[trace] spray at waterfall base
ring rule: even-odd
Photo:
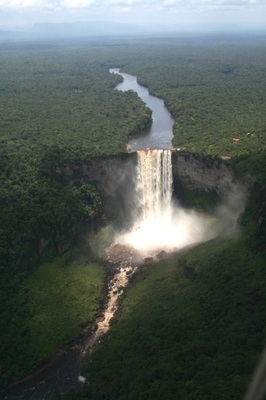
[[[220,206],[212,217],[194,210],[185,210],[172,200],[173,184],[171,150],[148,150],[137,151],[138,160],[136,170],[135,194],[131,212],[132,223],[130,228],[116,235],[115,240],[112,246],[119,245],[120,251],[124,248],[124,253],[136,259],[136,251],[140,258],[147,257],[155,257],[160,251],[173,252],[190,245],[206,241],[218,236],[222,233],[233,234],[237,232],[237,221],[239,216],[244,209],[244,194],[236,185],[232,185],[227,197],[227,201]]]

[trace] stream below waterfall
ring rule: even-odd
[[[1,398],[7,400],[21,399],[26,400],[50,400],[55,392],[64,392],[71,389],[80,389],[84,383],[84,379],[80,374],[81,368],[84,361],[88,359],[92,351],[101,341],[103,337],[107,334],[118,307],[118,300],[132,275],[136,272],[138,265],[143,264],[145,260],[129,246],[120,246],[114,243],[106,250],[103,262],[104,266],[108,271],[108,282],[107,299],[102,314],[98,316],[93,326],[88,328],[81,337],[64,349],[48,364],[42,369],[26,379],[2,393]],[[174,121],[171,115],[165,107],[163,100],[157,98],[149,93],[148,89],[138,84],[136,77],[128,74],[122,73],[116,68],[111,68],[110,73],[120,74],[123,78],[123,82],[117,85],[116,89],[124,91],[133,89],[152,111],[152,116],[153,122],[150,128],[146,131],[141,133],[129,141],[129,147],[134,151],[148,148],[153,149],[170,149],[173,134],[172,130]]]

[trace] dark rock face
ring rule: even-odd
[[[59,165],[52,165],[48,174],[56,179],[58,178],[71,185],[77,182],[94,182],[102,195],[102,201],[104,212],[111,220],[116,222],[121,227],[127,227],[131,222],[131,211],[136,200],[134,197],[135,190],[135,181],[137,161],[137,153],[133,152],[112,156],[95,158],[85,162],[69,161]],[[183,187],[190,191],[204,191],[209,192],[213,191],[222,197],[232,190],[232,185],[239,180],[233,168],[224,160],[194,153],[179,151],[172,151],[172,168],[175,193],[178,194],[178,188]],[[67,240],[60,250],[64,251],[67,247]],[[40,242],[40,249],[46,246],[47,243]]]
[[[134,169],[136,165],[137,156],[136,153],[123,153],[125,154],[105,157],[94,158],[85,162],[69,161],[57,166],[55,170],[53,170],[52,175],[62,175],[69,183],[73,183],[78,180],[84,182],[89,181],[93,181],[97,183],[100,189],[107,193],[113,193],[122,185],[126,183],[129,179],[131,180]]]
[[[52,163],[49,167],[46,173],[51,177],[71,186],[77,183],[82,183],[91,182],[97,187],[101,194],[102,206],[102,211],[113,221],[122,226],[130,223],[130,214],[131,204],[133,200],[134,184],[135,169],[137,162],[137,153],[130,154],[126,153],[114,156],[93,158],[87,161],[66,161],[62,163]],[[57,240],[51,235],[48,237],[39,236],[38,241],[38,253],[42,254],[46,247],[52,243],[58,253],[61,254],[67,250],[79,232],[82,225],[92,221],[97,231],[97,214],[98,210],[96,210],[95,215],[78,220],[69,228],[63,231]]]
[[[132,196],[134,189],[134,179],[137,162],[137,153],[125,153],[119,155],[113,156],[94,158],[85,162],[70,161],[53,168],[49,174],[55,177],[60,177],[66,181],[71,185],[76,182],[91,182],[95,183],[97,187],[103,195],[103,206],[108,215],[122,223],[129,223],[131,204],[134,200]]]
[[[112,243],[109,247],[105,249],[104,253],[103,258],[105,262],[105,266],[110,267],[114,270],[117,265],[119,269],[122,266],[133,266],[140,265],[143,260],[141,254],[137,250],[130,246],[116,243]]]
[[[52,168],[50,171],[50,175],[64,179],[70,184],[77,182],[94,182],[103,195],[103,205],[107,215],[124,225],[130,224],[130,211],[135,200],[134,195],[135,181],[137,161],[137,153],[133,152],[112,156],[95,158],[84,162],[70,161]],[[185,187],[188,191],[204,191],[208,192],[212,191],[216,192],[219,196],[223,196],[231,190],[232,185],[240,180],[231,166],[225,161],[221,159],[194,153],[179,151],[172,151],[172,168],[174,185],[175,189],[181,186]],[[241,177],[242,184],[247,185]]]
[[[137,163],[137,152],[132,152],[114,156],[95,158],[85,162],[78,162],[70,161],[58,166],[51,171],[51,175],[56,176],[63,176],[70,184],[78,180],[83,182],[90,181],[97,183],[98,188],[110,197],[116,196],[116,198],[123,195],[127,192],[131,194],[134,187],[134,182],[135,170]],[[222,159],[189,152],[177,151],[172,151],[172,166],[174,182],[180,182],[190,190],[210,191],[215,190],[218,194],[222,194],[227,191],[232,183],[238,179],[232,167]]]
[[[229,190],[231,185],[237,178],[233,168],[221,159],[198,154],[179,151],[172,151],[172,166],[174,183],[178,184],[178,181],[189,190],[214,191],[221,195],[225,193]]]
[[[166,257],[167,256],[167,252],[164,250],[160,251],[156,256],[156,259],[159,260],[160,260]]]

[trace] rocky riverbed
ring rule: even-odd
[[[85,328],[81,337],[59,352],[48,364],[31,376],[13,386],[1,394],[1,399],[10,400],[20,399],[27,400],[50,400],[55,392],[63,393],[71,389],[80,389],[85,382],[85,378],[80,375],[81,368],[83,364],[89,357],[95,347],[98,346],[108,333],[111,325],[115,318],[118,310],[118,299],[123,293],[130,279],[138,269],[145,261],[139,252],[128,246],[125,246],[114,243],[105,250],[103,257],[103,267],[105,271],[106,281],[105,286],[106,300],[101,310],[97,316],[93,324]]]

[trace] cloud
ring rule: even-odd
[[[89,8],[93,5],[101,9],[106,9],[109,7],[131,7],[132,9],[136,9],[141,6],[146,6],[152,9],[158,7],[162,9],[166,8],[170,8],[174,9],[183,8],[197,9],[199,7],[205,7],[211,9],[215,7],[225,8],[234,6],[239,8],[246,7],[266,6],[266,0],[96,0],[22,0],[0,0],[0,7],[8,8],[12,9],[17,8],[26,8],[59,7],[69,9]]]
[[[204,0],[200,0],[196,3],[203,5],[211,7],[228,7],[232,6],[242,8],[244,5],[244,7],[253,6],[260,5],[258,4],[266,5],[266,1],[264,0],[210,0],[212,1]]]
[[[115,5],[115,6],[119,5],[120,6],[131,5],[135,2],[131,0],[109,0],[105,3],[108,5]]]
[[[63,8],[75,9],[84,8],[89,8],[94,2],[95,4],[95,0],[62,0],[59,2],[59,6],[60,6]]]
[[[63,8],[70,9],[89,8],[96,0],[0,0],[0,7],[13,9],[34,8],[42,9],[43,8],[56,8],[60,7]]]
[[[0,8],[11,9],[24,9],[37,8],[41,9],[47,7],[54,7],[58,5],[58,1],[50,0],[0,0]]]
[[[232,22],[241,21],[256,22],[264,23],[265,19],[266,0],[0,0],[0,24],[30,24],[36,22],[70,22],[74,20],[98,20],[120,21],[132,23],[137,23],[141,25],[156,25],[164,24],[168,25],[185,24],[192,25],[196,23],[209,21],[213,22],[218,21]]]
[[[140,6],[150,6],[155,5],[156,1],[151,2],[150,0],[108,0],[103,3],[107,6],[120,6],[122,7],[129,6],[133,8],[137,8]]]
[[[1,2],[0,0],[0,5],[1,7],[10,8],[22,8],[35,7],[39,4],[41,3],[41,7],[43,5],[42,2],[37,2],[39,1],[37,0],[2,0]]]

